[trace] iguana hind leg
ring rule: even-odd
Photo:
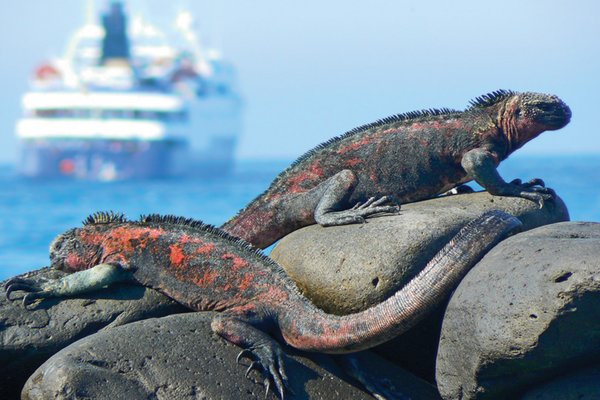
[[[330,226],[343,225],[357,223],[364,223],[366,217],[376,214],[383,213],[397,213],[400,208],[397,204],[392,205],[384,204],[394,202],[392,196],[384,196],[380,198],[371,197],[365,203],[359,203],[348,209],[343,209],[357,184],[357,176],[350,170],[342,170],[321,184],[324,187],[314,214],[315,221],[322,226]]]
[[[12,302],[11,293],[15,291],[23,291],[28,293],[21,299],[25,308],[36,299],[71,296],[96,290],[117,282],[129,281],[131,278],[130,272],[118,265],[112,264],[99,264],[89,269],[73,273],[58,279],[45,282],[37,282],[29,279],[15,278],[8,281],[5,285],[7,299]]]
[[[285,354],[278,343],[271,337],[260,329],[254,327],[252,323],[266,323],[255,316],[252,322],[248,321],[243,315],[236,315],[233,313],[225,312],[214,317],[211,326],[214,332],[230,342],[235,344],[243,348],[237,358],[238,363],[244,357],[250,358],[251,362],[246,372],[246,378],[253,369],[258,369],[262,371],[264,378],[264,382],[266,394],[268,394],[272,381],[277,392],[282,400],[284,399],[286,390],[291,392],[288,381],[285,369]]]

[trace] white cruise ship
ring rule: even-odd
[[[241,127],[242,102],[237,88],[234,68],[215,52],[202,47],[193,28],[193,20],[190,12],[180,12],[175,23],[176,28],[169,36],[139,17],[128,18],[121,2],[112,2],[98,24],[91,19],[71,37],[64,57],[41,65],[35,71],[30,90],[22,98],[23,116],[17,123],[16,129],[22,151],[18,171],[25,176],[35,178],[58,177],[95,180],[113,180],[191,175],[200,177],[226,174],[232,170],[235,150]]]

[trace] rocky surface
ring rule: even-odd
[[[281,239],[269,255],[287,270],[304,292],[314,303],[328,312],[343,314],[360,311],[384,300],[413,278],[440,249],[468,222],[489,209],[503,210],[519,218],[524,224],[524,230],[569,219],[568,212],[563,202],[559,199],[555,202],[548,202],[542,210],[533,202],[524,199],[492,196],[485,192],[456,195],[403,205],[399,216],[369,218],[366,223],[324,228],[314,225],[298,230]]]
[[[492,249],[459,285],[448,306],[444,319],[437,361],[437,381],[440,392],[445,399],[497,399],[516,398],[539,381],[550,380],[597,361],[600,356],[600,223],[571,222],[546,226],[511,237]],[[541,397],[542,389],[528,393],[529,398],[570,398],[568,386],[550,383],[544,390],[557,396]],[[587,389],[594,387],[589,379]]]
[[[151,319],[100,332],[75,343],[58,353],[39,368],[28,381],[23,391],[23,399],[35,400],[48,399],[102,398],[135,400],[152,398],[161,399],[264,399],[265,393],[261,376],[256,370],[250,374],[251,380],[245,377],[246,366],[236,364],[236,357],[240,349],[213,334],[210,328],[211,313],[189,313],[156,319]],[[328,355],[315,355],[313,359],[293,355],[288,358],[287,368],[293,393],[288,393],[285,399],[373,399],[369,395],[350,383],[337,377],[344,374]],[[365,355],[369,371],[385,381],[388,385],[403,389],[406,395],[414,399],[439,399],[436,389],[404,373],[397,373],[398,368],[372,355]],[[277,398],[272,391],[268,398]],[[288,348],[287,354],[297,354]]]
[[[26,312],[19,300],[21,296],[20,292],[13,292],[11,296],[15,301],[11,303],[6,299],[3,281],[0,291],[0,392],[4,398],[17,398],[25,381],[43,362],[56,352],[75,341],[99,330],[142,319],[186,311],[186,309],[155,291],[138,286],[119,285],[97,292],[71,299],[55,300],[45,300]],[[26,277],[42,280],[60,276],[61,272],[49,269],[45,269],[24,275]]]
[[[119,285],[108,289],[71,299],[45,300],[30,311],[24,311],[20,302],[8,303],[0,292],[0,359],[1,363],[0,388],[9,398],[17,395],[25,379],[48,357],[80,338],[85,338],[59,352],[35,372],[24,390],[25,399],[94,397],[101,398],[249,398],[264,396],[263,388],[243,377],[245,369],[234,362],[239,349],[211,333],[208,314],[183,314],[122,325],[129,322],[187,311],[154,291],[137,286]],[[416,275],[442,246],[467,222],[489,209],[501,209],[520,217],[526,229],[568,219],[568,212],[560,199],[539,209],[535,203],[523,199],[494,197],[484,192],[446,197],[404,206],[400,216],[372,218],[366,224],[327,228],[312,226],[283,238],[271,255],[286,268],[308,297],[327,311],[340,314],[362,310],[388,297]],[[335,376],[344,376],[328,356],[314,356],[313,361],[293,355],[290,367],[295,398],[372,398],[353,385]],[[433,382],[435,358],[445,304],[441,304],[437,312],[400,338],[379,348],[380,353]],[[399,368],[382,360],[372,361],[364,371],[384,378],[386,385],[406,391],[415,399],[438,399],[437,391]],[[42,270],[33,274],[34,279],[48,279],[61,274],[56,271]],[[364,357],[377,357],[367,352]]]
[[[307,227],[292,233],[281,240],[271,253],[271,257],[281,264],[294,279],[307,297],[320,307],[331,313],[344,314],[363,310],[386,299],[413,278],[461,227],[480,214],[491,209],[501,209],[516,216],[523,222],[525,230],[546,224],[568,220],[568,212],[561,199],[547,203],[541,210],[536,203],[524,199],[492,196],[485,192],[451,196],[403,205],[399,216],[371,218],[364,225],[351,225],[325,228],[315,225]],[[400,338],[379,348],[382,355],[400,363],[423,378],[433,381],[435,358],[442,317],[445,306],[441,306],[432,316]]]
[[[581,369],[563,376],[553,378],[548,382],[528,391],[522,396],[521,400],[597,400],[600,396],[600,364],[592,367]]]

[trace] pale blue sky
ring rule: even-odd
[[[237,65],[241,87],[246,101],[245,128],[238,153],[243,158],[293,158],[319,143],[356,126],[392,114],[425,108],[440,107],[464,108],[471,98],[499,88],[556,93],[573,109],[572,123],[562,130],[544,134],[518,152],[525,154],[589,152],[600,153],[599,105],[600,79],[600,2],[589,0],[568,2],[555,0],[449,1],[418,0],[406,1],[342,1],[306,0],[292,3],[279,0],[195,1],[187,1],[199,21],[204,38],[221,48],[226,56]],[[21,0],[5,2],[0,17],[0,100],[0,163],[16,160],[17,144],[14,138],[14,123],[20,112],[19,97],[27,89],[27,80],[34,66],[41,61],[63,52],[67,37],[82,23],[84,13],[83,0]],[[177,1],[137,0],[128,2],[129,9],[140,6],[159,24],[174,14]]]

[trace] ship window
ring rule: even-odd
[[[91,110],[87,109],[77,109],[79,110],[74,110],[74,114],[73,116],[74,118],[85,119],[89,119],[91,114]]]

